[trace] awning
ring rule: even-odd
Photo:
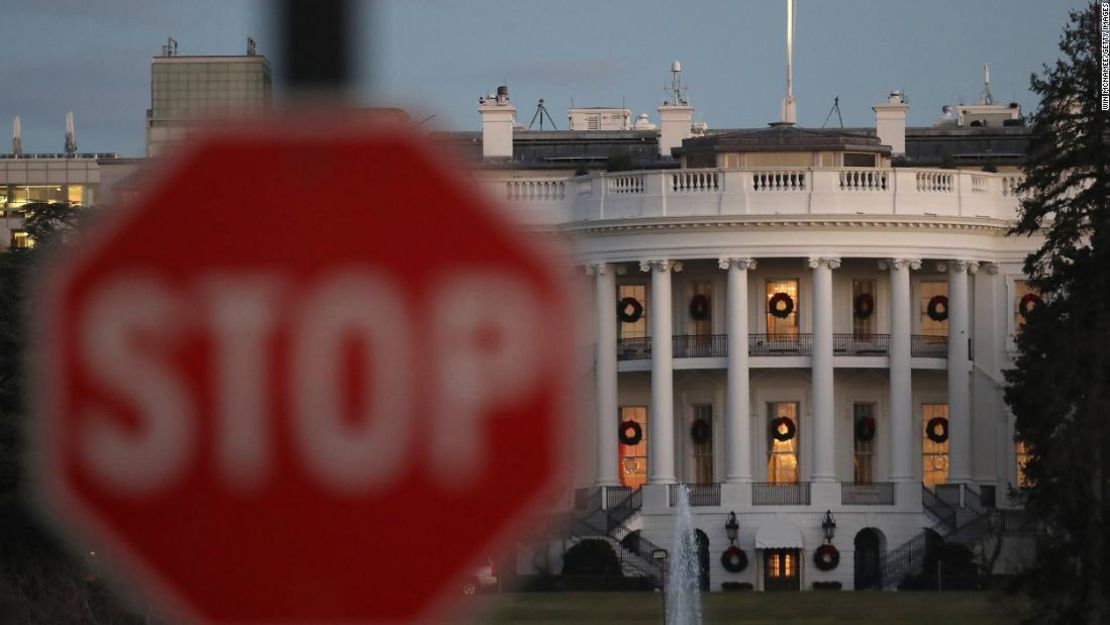
[[[802,532],[789,521],[782,519],[776,519],[763,525],[757,530],[755,538],[755,549],[803,548]]]

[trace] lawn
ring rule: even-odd
[[[789,624],[806,625],[999,625],[1014,623],[1018,618],[1006,612],[1007,599],[983,592],[841,592],[758,593],[748,592],[717,592],[703,595],[704,624],[773,625]],[[512,625],[521,624],[552,625],[572,624],[585,625],[661,624],[662,597],[657,593],[599,593],[509,593],[482,597],[470,625]]]

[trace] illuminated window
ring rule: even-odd
[[[640,284],[627,284],[618,286],[618,299],[623,300],[630,297],[639,302],[642,307],[643,312],[637,321],[629,323],[623,321],[618,323],[618,330],[620,338],[641,338],[647,336],[647,320],[648,314],[647,291],[646,285]]]
[[[13,231],[11,239],[11,248],[16,249],[25,249],[34,247],[34,241],[26,231]]]
[[[875,296],[875,284],[873,280],[852,280],[852,304],[853,334],[856,339],[868,340],[873,332],[876,305]],[[865,308],[869,306],[869,311],[865,312]]]
[[[709,484],[714,483],[713,434],[713,406],[709,404],[694,404],[693,409],[693,418],[690,425],[701,418],[708,426],[710,435],[705,441],[693,441],[694,483],[701,484]]]
[[[800,431],[798,424],[798,402],[774,402],[768,404],[768,435],[769,447],[767,472],[768,476],[767,481],[776,484],[796,484],[799,480],[798,454]],[[793,436],[787,440],[779,440],[775,438],[776,433],[780,438],[788,435],[789,429],[784,423],[773,432],[770,425],[780,418],[784,418],[790,421],[794,426]]]
[[[67,201],[71,203],[80,204],[84,204],[84,185],[76,184],[71,184],[66,186]]]
[[[928,435],[928,425],[935,418],[944,419],[944,432],[947,434],[948,404],[922,404],[922,446],[923,468],[923,482],[926,487],[933,487],[947,482],[949,463],[949,443],[947,439],[939,443],[930,439]]]
[[[798,576],[799,560],[798,549],[772,549],[765,551],[764,561],[765,565],[765,590],[798,590],[800,581]]]
[[[854,483],[859,484],[870,484],[874,479],[875,445],[877,433],[872,429],[870,440],[861,440],[860,434],[866,426],[860,426],[861,422],[867,420],[871,423],[875,423],[875,403],[854,403],[853,410],[855,428],[854,433],[854,454],[853,458],[854,474]]]
[[[765,305],[767,334],[772,335],[797,335],[799,314],[798,279],[785,279],[783,280],[768,280],[766,287],[766,296]],[[772,307],[776,309],[772,315]]]
[[[1028,463],[1030,455],[1028,445],[1023,441],[1015,441],[1016,478],[1016,482],[1019,487],[1026,487],[1032,485],[1026,473],[1026,464]]]
[[[1012,306],[1012,313],[1014,321],[1013,327],[1015,332],[1019,331],[1023,326],[1025,322],[1025,317],[1022,313],[1023,308],[1022,303],[1022,299],[1030,295],[1036,296],[1037,292],[1025,280],[1015,280],[1014,284]],[[1030,309],[1039,302],[1026,302],[1025,309]]]
[[[630,421],[640,426],[640,439],[636,444],[628,445],[618,441],[618,447],[620,470],[620,481],[622,486],[636,488],[644,484],[647,478],[647,439],[648,435],[646,406],[621,406],[620,411],[620,422],[619,427]],[[623,436],[632,432],[621,432]]]
[[[691,283],[690,296],[690,310],[688,314],[689,320],[688,324],[689,334],[699,337],[708,337],[712,335],[712,296],[711,281],[695,281]],[[694,316],[694,305],[695,301],[704,302],[705,306],[704,316],[699,319]]]
[[[940,298],[934,307],[934,313],[942,313],[943,319],[939,320],[930,317],[929,313],[930,303],[934,298],[941,297],[946,301],[947,295],[947,281],[921,281],[920,286],[920,334],[932,336],[947,336],[948,332],[947,311],[948,313],[947,303],[942,304]]]

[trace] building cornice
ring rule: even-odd
[[[806,215],[791,216],[749,215],[738,216],[632,218],[560,224],[558,230],[575,235],[641,233],[648,231],[676,230],[681,231],[712,230],[789,231],[793,230],[824,231],[858,230],[863,231],[961,231],[1005,237],[1013,222],[986,218],[937,217],[916,215],[910,216],[876,216]]]

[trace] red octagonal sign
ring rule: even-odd
[[[297,127],[282,134],[241,132],[215,135],[184,154],[134,207],[118,214],[52,270],[39,321],[44,355],[38,373],[39,428],[35,445],[41,497],[52,516],[83,544],[96,547],[123,577],[185,616],[209,623],[372,623],[417,621],[461,594],[459,581],[555,487],[561,470],[569,308],[557,266],[534,250],[536,242],[510,226],[409,138]]]

